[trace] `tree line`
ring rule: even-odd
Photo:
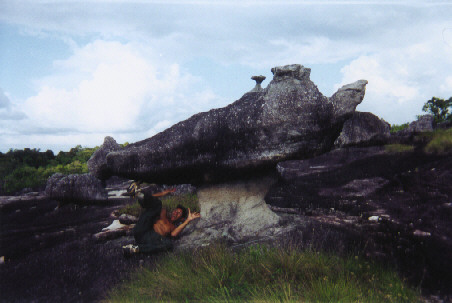
[[[87,162],[91,156],[98,147],[92,148],[85,148],[79,145],[66,152],[61,151],[55,156],[52,150],[48,150],[42,153],[39,149],[35,149],[26,148],[22,150],[11,149],[6,153],[0,153],[0,194],[12,194],[24,188],[30,188],[34,190],[42,190],[45,186],[47,180],[53,173],[74,174],[88,173]]]

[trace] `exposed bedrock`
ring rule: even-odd
[[[293,158],[304,158],[319,154],[331,149],[342,128],[343,122],[352,115],[356,107],[363,99],[367,81],[361,80],[343,87],[330,98],[323,96],[313,82],[309,79],[310,69],[298,64],[272,68],[274,78],[265,89],[249,92],[229,106],[197,114],[148,139],[131,144],[121,150],[110,152],[107,156],[107,167],[112,174],[132,179],[139,179],[157,183],[188,183],[195,184],[213,182],[220,182],[262,173],[269,170],[274,170],[278,162]]]

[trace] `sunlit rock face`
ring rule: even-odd
[[[329,99],[321,94],[316,86],[310,79],[310,69],[298,64],[272,68],[274,77],[267,87],[261,90],[254,90],[245,94],[238,100],[226,107],[197,114],[148,139],[131,144],[121,150],[110,152],[107,156],[107,166],[111,174],[133,179],[140,179],[158,183],[195,183],[219,182],[256,175],[268,170],[274,170],[276,165],[280,161],[297,157],[305,158],[330,150],[341,130],[343,122],[353,114],[357,105],[362,101],[367,81],[361,80],[343,87]]]

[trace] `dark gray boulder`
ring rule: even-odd
[[[335,146],[340,147],[355,145],[368,145],[381,143],[386,141],[390,136],[390,124],[371,113],[365,112],[355,112],[352,117],[345,122],[342,130],[335,142]]]
[[[195,115],[148,139],[130,145],[107,155],[107,165],[112,174],[132,179],[139,179],[157,183],[189,183],[193,184],[229,180],[254,174],[259,174],[267,170],[273,170],[278,162],[294,157],[305,158],[330,150],[342,127],[343,121],[354,112],[356,105],[362,101],[367,81],[362,80],[343,87],[329,99],[321,94],[315,84],[309,78],[311,70],[298,64],[272,68],[274,78],[265,89],[247,93],[241,98],[229,106]]]
[[[434,116],[432,115],[421,115],[423,116],[419,116],[417,120],[410,123],[408,127],[400,132],[403,134],[424,132],[433,131],[434,127]]]
[[[106,201],[108,198],[108,193],[102,185],[102,182],[91,174],[75,174],[67,175],[56,173],[50,177],[47,181],[45,192],[47,197],[56,200],[66,202],[83,203],[101,201]]]
[[[106,136],[103,143],[98,150],[95,151],[87,163],[89,171],[91,174],[102,180],[106,180],[110,175],[107,166],[106,157],[109,152],[120,150],[121,147],[111,136]]]

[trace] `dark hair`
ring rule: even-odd
[[[182,218],[187,218],[188,214],[188,212],[187,208],[186,208],[183,206],[179,204],[178,204],[176,208],[176,209],[179,208],[182,210]]]

